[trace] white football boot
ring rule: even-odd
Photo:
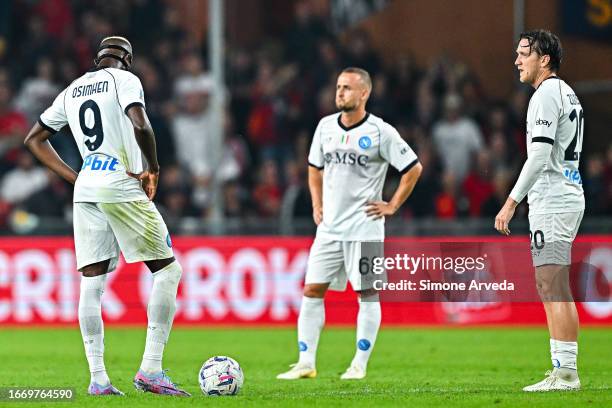
[[[345,373],[341,375],[340,379],[345,380],[360,380],[365,378],[366,376],[366,370],[363,368],[357,365],[351,365],[346,371]]]
[[[313,366],[305,364],[296,363],[289,366],[292,368],[288,371],[277,375],[276,379],[287,380],[293,380],[305,378],[315,378],[317,374],[316,368]]]
[[[560,391],[575,391],[579,390],[581,386],[579,378],[576,375],[575,379],[562,378],[556,370],[554,371],[547,371],[545,379],[535,384],[523,388],[523,391],[528,392],[537,392]]]

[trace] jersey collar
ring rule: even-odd
[[[338,124],[344,131],[348,131],[358,127],[365,123],[369,117],[370,114],[367,111],[366,114],[363,119],[356,123],[351,126],[347,127],[341,122],[341,114],[339,115],[337,120]]]
[[[538,89],[543,83],[544,82],[551,79],[555,79],[560,80],[560,78],[555,74],[556,75],[552,75],[543,80],[538,86]]]

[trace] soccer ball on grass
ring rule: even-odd
[[[227,356],[215,356],[210,358],[205,362],[200,370],[198,379],[200,387],[205,396],[215,396],[236,395],[240,390],[244,381],[244,376],[241,368],[237,361]]]

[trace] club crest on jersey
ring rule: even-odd
[[[359,146],[363,149],[367,149],[372,145],[372,141],[370,137],[368,136],[362,136],[359,140],[358,142]]]

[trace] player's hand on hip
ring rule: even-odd
[[[366,213],[369,217],[373,217],[374,219],[378,219],[383,217],[392,215],[396,212],[396,208],[395,208],[390,204],[384,201],[376,201],[374,202],[368,202],[366,205]]]
[[[315,223],[317,226],[322,222],[323,218],[323,212],[322,207],[318,206],[317,206],[313,208],[313,219]]]
[[[137,174],[129,172],[125,172],[130,176],[140,181],[143,189],[148,198],[152,201],[156,193],[158,182],[159,176],[159,172],[142,171],[142,172]]]
[[[517,203],[513,199],[508,198],[508,199],[500,211],[497,215],[495,219],[495,229],[502,234],[506,235],[510,235],[509,223],[513,217]]]

